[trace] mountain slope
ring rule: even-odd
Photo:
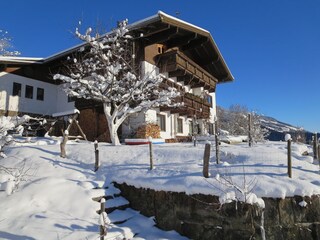
[[[291,134],[294,140],[298,140],[300,138],[301,141],[305,141],[307,142],[311,140],[313,135],[313,133],[304,129],[300,127],[297,127],[287,123],[282,122],[272,117],[260,115],[259,117],[261,124],[262,127],[268,129],[270,133],[267,137],[268,140],[277,141],[284,140],[284,136],[288,133]]]
[[[280,121],[272,117],[258,114],[256,113],[251,113],[253,125],[257,132],[263,133],[263,138],[274,141],[283,141],[286,133],[290,133],[294,141],[304,142],[308,142],[312,140],[313,133],[302,128],[291,125],[291,124]],[[248,131],[248,115],[250,111],[244,106],[238,105],[232,105],[229,109],[225,109],[217,105],[217,113],[219,121],[219,127],[224,130],[228,131],[232,135],[247,135]],[[269,133],[265,135],[263,129],[267,129]],[[319,133],[317,138],[320,137]]]

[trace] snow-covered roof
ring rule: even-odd
[[[44,59],[42,58],[32,58],[28,57],[6,56],[0,56],[0,61],[4,63],[39,63]]]
[[[206,42],[197,45],[197,51],[189,54],[192,55],[196,54],[198,58],[204,60],[206,56],[209,63],[205,66],[210,69],[206,69],[209,73],[214,75],[220,82],[228,82],[233,80],[234,78],[214,40],[209,31],[197,26],[172,16],[165,13],[159,10],[158,13],[154,15],[128,25],[128,29],[131,31],[140,31],[148,30],[151,25],[154,24],[152,27],[167,26],[178,29],[182,29],[186,34],[194,33],[195,36],[198,40],[205,39]],[[86,45],[86,43],[82,43],[75,46],[62,51],[50,56],[46,58],[29,58],[11,57],[3,59],[3,57],[0,58],[0,61],[6,63],[46,63],[58,59],[74,52],[81,47]],[[110,34],[113,32],[109,32],[104,35]],[[152,32],[151,34],[156,34],[156,32]],[[198,51],[201,47],[201,52]]]
[[[52,117],[55,117],[66,116],[74,114],[79,113],[79,110],[78,109],[74,109],[72,110],[61,112],[57,112],[53,114],[52,113]]]
[[[209,41],[205,43],[204,42],[205,46],[201,46],[204,44],[199,44],[198,46],[203,48],[212,58],[216,58],[216,60],[213,59],[211,62],[215,65],[219,62],[219,68],[222,72],[219,73],[219,82],[225,82],[232,81],[234,78],[225,61],[219,49],[209,31],[187,22],[167,14],[159,10],[158,13],[154,15],[128,25],[128,29],[131,31],[146,29],[154,23],[156,27],[160,25],[166,24],[169,26],[181,29],[185,31],[194,33],[199,38],[205,38]],[[44,62],[48,62],[56,59],[60,57],[65,56],[75,51],[86,44],[83,43],[48,57],[49,58],[44,59]],[[217,66],[213,66],[212,70],[213,69],[217,69]],[[109,32],[104,35],[106,35],[113,32]]]

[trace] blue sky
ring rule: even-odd
[[[320,1],[314,0],[241,0],[228,0],[224,1],[206,0],[126,0],[118,1],[96,0],[56,0],[52,1],[36,0],[13,0],[1,2],[0,29],[6,29],[14,39],[13,44],[25,57],[46,57],[75,45],[79,43],[72,34],[80,19],[84,26],[98,26],[98,29],[109,30],[116,25],[116,21],[128,18],[130,23],[155,14],[159,10],[180,18],[210,31],[236,80],[232,83],[217,85],[217,104],[223,107],[228,107],[233,104],[241,104],[262,114],[274,117],[279,120],[303,127],[308,130],[320,132],[320,5]]]

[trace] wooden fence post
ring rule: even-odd
[[[99,168],[100,164],[99,159],[99,155],[98,142],[96,139],[94,143],[95,153],[95,166],[94,171],[96,172]]]
[[[314,158],[315,160],[319,159],[318,150],[318,144],[317,133],[314,133],[313,140],[313,144]]]
[[[107,233],[106,230],[105,232],[106,228],[104,225],[104,221],[101,221],[100,223],[100,240],[104,240],[104,235],[105,237]],[[105,211],[105,198],[101,198],[100,203],[100,217]],[[101,218],[99,219],[101,220]]]
[[[211,145],[207,143],[206,145],[205,143],[205,148],[203,162],[203,175],[205,178],[209,178],[209,165],[210,153],[210,149]]]
[[[194,134],[192,138],[194,146],[195,148],[196,146],[196,136]]]
[[[61,129],[63,137],[63,141],[60,144],[60,149],[61,151],[60,156],[64,158],[66,157],[66,146],[69,136],[69,132],[72,125],[78,116],[78,114],[75,114],[71,119],[70,123],[65,131],[64,131]]]
[[[288,174],[289,178],[292,178],[292,166],[291,151],[291,140],[292,142],[291,136],[290,134],[286,134],[285,137],[286,142],[287,140],[287,152],[288,168]]]
[[[216,118],[215,120],[215,140],[216,156],[216,163],[219,164],[220,162],[220,151],[219,146],[220,142],[219,144],[218,126],[217,122],[218,122]]]
[[[150,170],[154,169],[153,168],[153,148],[152,141],[152,137],[148,137],[149,144],[150,158]]]
[[[252,126],[252,117],[251,113],[248,113],[248,137],[249,147],[253,146],[252,145],[252,132],[251,134],[252,128],[251,130]]]
[[[60,144],[60,153],[61,151],[60,155],[62,158],[66,158],[66,146],[68,139],[69,134],[68,130],[64,130],[66,131],[62,132],[63,134],[63,139],[61,143]]]

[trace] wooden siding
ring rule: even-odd
[[[162,54],[158,54],[156,57],[160,71],[161,73],[168,72],[170,77],[177,77],[177,81],[184,81],[185,85],[189,85],[193,88],[198,87],[203,87],[210,92],[214,92],[217,84],[218,80],[181,52],[177,50],[171,50]]]
[[[186,116],[191,118],[195,115],[199,118],[206,119],[210,117],[210,110],[211,104],[205,99],[194,95],[190,93],[182,93],[182,95],[174,100],[174,102],[183,102],[183,106],[175,107],[169,107],[163,106],[165,107],[160,107],[160,111],[169,111],[172,113],[179,113],[180,116]]]

